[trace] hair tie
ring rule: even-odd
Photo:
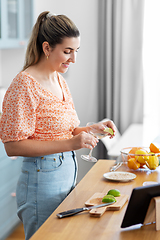
[[[58,15],[56,14],[52,14],[50,11],[48,14],[47,12],[46,18],[48,18],[53,17]]]
[[[48,12],[45,16],[44,18],[43,16],[42,22],[43,22],[47,19],[51,17],[53,17],[57,15],[55,14],[50,13],[52,12]]]

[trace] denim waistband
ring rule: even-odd
[[[64,160],[66,158],[64,157],[69,157],[69,156],[74,158],[76,154],[75,153],[74,151],[70,151],[68,152],[64,152],[58,153],[47,155],[40,156],[36,157],[23,157],[23,161],[28,162],[37,161],[35,160],[39,160],[43,159],[41,160],[46,160],[52,158],[50,159],[59,158],[59,157]]]

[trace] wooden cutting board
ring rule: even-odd
[[[120,210],[127,201],[129,197],[128,195],[121,194],[121,196],[120,197],[116,197],[116,199],[117,201],[111,205],[105,207],[93,209],[89,212],[90,214],[90,216],[97,217],[101,217],[104,212],[109,210],[116,211]],[[95,193],[92,197],[88,199],[85,203],[86,206],[92,206],[104,203],[102,202],[102,198],[107,194],[105,193]]]

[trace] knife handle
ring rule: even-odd
[[[57,214],[58,219],[59,218],[62,218],[70,216],[72,216],[83,211],[87,210],[87,208],[78,208],[74,209],[62,212]]]

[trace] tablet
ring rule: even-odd
[[[129,200],[125,214],[121,225],[121,228],[125,228],[134,225],[139,224],[143,224],[145,218],[150,202],[153,197],[160,196],[160,184],[155,184],[157,185],[144,186],[138,187],[133,189]]]

